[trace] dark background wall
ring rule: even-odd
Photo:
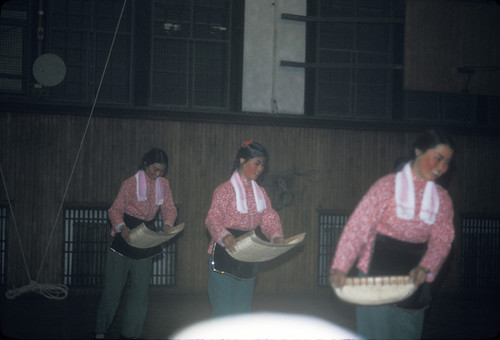
[[[269,126],[265,124],[205,123],[147,119],[94,117],[90,123],[80,156],[76,158],[88,118],[83,116],[20,114],[0,115],[1,162],[7,190],[12,201],[22,250],[13,227],[8,229],[7,286],[25,284],[27,280],[21,250],[24,254],[32,279],[40,272],[39,282],[61,282],[63,242],[62,216],[55,222],[71,174],[71,182],[64,202],[111,205],[122,180],[134,174],[141,156],[151,147],[158,146],[166,150],[170,159],[168,178],[171,184],[175,201],[179,208],[179,222],[185,222],[185,231],[178,241],[178,275],[176,291],[201,291],[205,289],[208,240],[204,223],[215,187],[229,178],[233,158],[242,141],[252,138],[266,146],[270,155],[269,171],[265,185],[279,211],[286,236],[307,232],[306,244],[290,258],[264,270],[259,279],[257,289],[263,291],[312,291],[316,289],[318,246],[318,209],[350,213],[375,179],[392,171],[395,158],[408,154],[416,132],[302,127]],[[500,139],[495,136],[456,135],[457,149],[455,156],[456,168],[448,184],[458,218],[463,213],[495,213],[500,211],[499,183]],[[456,218],[457,239],[442,280],[449,289],[459,289],[460,247],[460,221]],[[281,177],[287,184],[287,192],[293,196],[289,206],[284,206],[277,183]],[[6,200],[6,192],[2,190],[0,200]],[[48,251],[45,261],[41,263],[47,245]]]
[[[454,170],[446,184],[454,203],[456,239],[448,261],[439,279],[440,286],[452,290],[461,290],[461,214],[498,215],[500,211],[500,147],[499,128],[500,118],[498,69],[500,65],[498,49],[498,1],[410,1],[406,3],[403,82],[390,96],[404,90],[419,92],[399,97],[414,99],[393,105],[400,108],[387,116],[352,116],[265,114],[238,111],[242,93],[236,93],[241,86],[231,89],[232,104],[223,109],[174,109],[170,107],[147,107],[148,101],[98,105],[89,122],[91,101],[87,94],[85,102],[72,101],[64,93],[57,97],[58,87],[36,89],[23,85],[24,92],[0,90],[0,163],[4,180],[0,192],[0,203],[12,202],[13,213],[7,222],[6,247],[6,287],[21,286],[36,278],[40,282],[61,282],[63,273],[63,226],[61,207],[66,204],[109,207],[122,181],[135,173],[139,160],[148,149],[155,146],[165,149],[170,157],[169,178],[179,213],[178,222],[185,222],[185,231],[178,240],[177,286],[169,289],[177,291],[205,291],[208,237],[203,225],[215,187],[229,178],[233,157],[242,142],[252,138],[266,146],[270,155],[269,173],[265,176],[264,184],[280,216],[287,236],[307,231],[306,243],[288,259],[263,268],[257,284],[257,291],[317,291],[318,251],[318,211],[331,211],[349,214],[376,179],[392,171],[395,159],[408,154],[416,134],[430,126],[444,126],[452,132],[457,142]],[[21,6],[27,13],[21,22],[30,39],[20,53],[25,57],[19,83],[33,85],[30,66],[42,41],[36,41],[37,5],[37,1],[19,1],[30,5]],[[131,63],[137,73],[134,83],[140,92],[147,79],[141,79],[142,66]],[[142,1],[130,4],[141,15]],[[235,1],[239,11],[244,9],[244,1]],[[0,54],[2,61],[11,60],[8,53]],[[1,1],[15,7],[17,0]],[[10,74],[2,73],[0,79],[10,79]],[[239,12],[234,18],[243,20],[244,14]],[[74,77],[75,82],[82,83],[84,78]],[[463,74],[457,70],[468,66]],[[308,0],[308,5],[320,2]],[[242,77],[241,71],[232,77]]]

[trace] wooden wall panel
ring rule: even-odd
[[[141,156],[152,146],[162,147],[168,153],[170,162],[168,175],[179,212],[179,221],[186,224],[185,231],[178,241],[179,256],[177,290],[198,292],[206,290],[208,237],[204,225],[214,188],[229,178],[235,153],[243,141],[253,139],[265,145],[270,155],[269,168],[264,184],[278,211],[287,236],[307,231],[306,243],[288,257],[264,266],[257,282],[257,291],[275,292],[316,291],[318,209],[350,212],[375,180],[393,170],[395,158],[408,153],[415,134],[403,132],[374,131],[268,126],[133,119],[92,118],[80,155],[76,158],[87,121],[86,117],[57,115],[3,114],[0,118],[0,163],[6,179],[6,186],[14,207],[15,218],[31,278],[35,279],[40,271],[38,282],[60,283],[62,279],[62,254],[63,240],[62,215],[52,229],[74,166],[75,170],[64,202],[111,205],[122,181],[136,172]],[[457,136],[456,171],[449,184],[457,216],[462,212],[494,213],[500,211],[500,185],[498,176],[500,139],[495,137]],[[9,228],[8,286],[19,286],[29,283],[14,228]],[[459,261],[456,247],[442,283],[450,289],[458,289]],[[6,194],[2,184],[0,201],[6,201]]]

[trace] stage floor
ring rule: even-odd
[[[1,330],[3,336],[20,339],[89,339],[92,335],[95,319],[95,313],[99,299],[99,293],[75,294],[70,288],[68,297],[63,300],[51,300],[36,294],[25,294],[15,299],[6,299],[4,290],[1,299]],[[425,339],[487,339],[500,335],[500,295],[492,296],[484,293],[464,296],[436,296],[427,312],[424,333]],[[169,339],[171,334],[187,326],[200,321],[210,319],[210,307],[206,294],[172,294],[168,289],[160,290],[156,288],[150,291],[150,301],[148,314],[144,327],[143,339]],[[339,301],[332,293],[322,292],[315,294],[256,294],[254,300],[254,312],[273,312],[309,315],[324,319],[344,328],[354,329],[354,306]],[[120,309],[108,335],[109,338],[118,338],[121,315]]]

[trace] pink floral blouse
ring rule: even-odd
[[[248,213],[241,213],[237,211],[236,194],[231,182],[227,181],[217,187],[214,192],[211,206],[205,221],[205,224],[211,236],[211,241],[208,249],[208,253],[212,252],[213,243],[216,242],[223,246],[222,239],[230,233],[227,229],[234,229],[246,231],[254,230],[259,226],[266,237],[271,240],[277,237],[283,237],[282,227],[279,216],[276,211],[272,209],[270,200],[264,188],[260,187],[265,198],[266,207],[260,214],[257,210],[251,182],[246,180],[240,176],[244,187],[248,206]]]
[[[161,209],[162,220],[164,224],[168,224],[173,225],[177,216],[177,210],[174,204],[172,194],[168,180],[162,177],[160,178],[162,183],[164,196],[163,204],[160,206],[156,205],[155,194],[155,182],[151,180],[146,176],[146,195],[147,199],[144,201],[138,201],[137,196],[137,185],[135,175],[123,181],[116,198],[112,205],[108,211],[108,215],[112,225],[111,231],[111,235],[114,236],[116,232],[115,228],[119,225],[124,223],[123,218],[124,213],[145,221],[150,221],[155,217],[159,209]]]
[[[331,267],[331,271],[337,269],[348,272],[358,257],[357,268],[366,273],[368,272],[371,253],[376,234],[380,233],[398,240],[416,243],[428,242],[428,248],[419,264],[432,270],[426,280],[433,281],[449,253],[454,236],[453,217],[454,213],[451,199],[445,189],[436,184],[440,202],[439,210],[434,224],[429,225],[419,219],[420,208],[425,187],[426,180],[417,178],[413,172],[412,174],[415,190],[415,217],[410,220],[399,219],[396,215],[395,192],[395,173],[383,177],[376,182],[364,196],[350,217],[340,238]]]

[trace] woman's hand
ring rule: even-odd
[[[171,232],[171,231],[173,228],[173,226],[169,224],[165,224],[167,223],[163,224],[163,232],[167,233]]]
[[[228,235],[224,237],[223,241],[224,245],[225,248],[231,252],[234,252],[235,250],[236,239],[235,238],[232,234],[228,234]]]
[[[125,225],[122,225],[120,229],[120,233],[123,239],[128,243],[130,243],[130,234],[131,230]]]
[[[417,287],[419,286],[426,281],[427,275],[430,271],[431,270],[427,268],[422,266],[418,266],[416,267],[410,271],[409,275],[413,282]]]
[[[285,241],[284,237],[277,237],[273,239],[273,243],[278,244],[283,244]]]
[[[345,284],[345,280],[347,275],[347,273],[337,269],[336,269],[330,274],[329,281],[329,282],[338,288],[342,288]]]

